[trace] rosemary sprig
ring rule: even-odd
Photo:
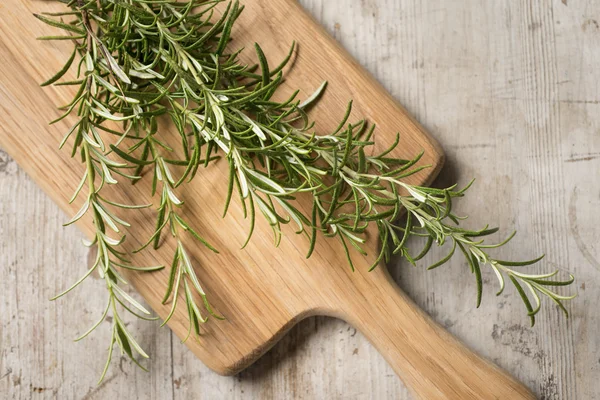
[[[70,202],[75,201],[87,183],[88,194],[81,208],[65,226],[76,222],[87,214],[91,214],[95,232],[93,241],[83,243],[89,247],[96,246],[97,255],[93,265],[76,283],[53,299],[61,297],[79,285],[96,270],[104,281],[109,295],[107,305],[101,317],[95,324],[75,341],[81,340],[86,337],[93,331],[111,314],[112,324],[108,358],[100,378],[102,382],[110,364],[113,348],[115,344],[138,365],[143,368],[136,359],[135,353],[144,358],[149,357],[129,332],[118,312],[117,304],[139,318],[151,320],[149,312],[118,285],[127,283],[119,273],[116,267],[148,271],[155,271],[163,267],[139,268],[131,266],[126,258],[126,254],[118,250],[118,246],[125,240],[125,236],[121,234],[117,240],[109,235],[107,228],[120,235],[120,226],[129,226],[129,224],[112,213],[108,205],[124,208],[139,208],[139,206],[130,206],[118,204],[103,198],[100,193],[105,184],[117,184],[112,172],[122,174],[119,169],[127,165],[108,159],[105,154],[106,144],[96,127],[105,123],[107,110],[99,99],[106,94],[106,88],[112,87],[102,76],[103,67],[97,55],[91,34],[80,36],[85,39],[83,44],[76,44],[73,55],[78,51],[85,65],[85,77],[80,83],[80,88],[74,100],[65,107],[66,113],[52,123],[59,121],[77,109],[78,120],[61,142],[61,148],[68,138],[75,133],[72,156],[79,150],[85,171],[79,184]],[[68,70],[75,56],[71,56],[62,70],[45,84],[52,83]],[[117,101],[132,104],[138,101],[121,96]],[[87,20],[87,13],[81,12],[82,22]],[[97,174],[100,182],[96,184]]]
[[[215,9],[223,0],[74,0],[65,2],[71,11],[39,17],[42,21],[65,31],[66,35],[40,38],[46,40],[72,40],[75,50],[60,71],[43,84],[75,85],[80,88],[62,118],[75,112],[80,118],[62,141],[61,147],[74,135],[73,155],[80,151],[86,171],[75,197],[87,183],[88,197],[74,221],[91,211],[97,237],[92,244],[100,248],[95,268],[100,266],[109,292],[109,304],[100,323],[110,308],[115,316],[109,356],[115,343],[135,361],[132,348],[141,356],[146,356],[125,328],[116,311],[116,304],[146,312],[117,285],[123,281],[115,267],[130,268],[125,255],[116,249],[126,238],[112,239],[106,235],[107,226],[118,233],[118,224],[127,225],[108,210],[107,205],[132,208],[105,200],[99,193],[104,184],[117,184],[114,173],[134,183],[151,174],[153,195],[159,191],[156,228],[141,250],[152,244],[158,248],[163,230],[169,225],[170,238],[176,243],[164,303],[172,302],[165,323],[173,316],[180,292],[185,299],[190,321],[189,333],[200,334],[200,324],[207,321],[196,298],[201,298],[208,315],[221,318],[213,312],[183,244],[181,234],[188,232],[212,251],[218,251],[186,222],[180,208],[183,202],[175,194],[179,187],[194,179],[200,168],[221,157],[229,165],[229,186],[224,200],[224,215],[236,192],[249,224],[248,241],[252,236],[257,216],[262,215],[272,227],[275,245],[281,240],[281,225],[294,223],[297,233],[308,236],[307,258],[312,254],[319,232],[341,241],[352,269],[352,248],[362,254],[368,227],[375,225],[382,247],[371,268],[399,253],[414,265],[436,244],[441,247],[449,241],[453,249],[429,269],[441,266],[459,250],[476,279],[478,307],[483,289],[482,266],[495,272],[502,292],[508,277],[523,300],[533,325],[541,304],[540,294],[547,296],[567,312],[562,302],[573,297],[559,295],[549,288],[571,284],[574,279],[551,281],[556,274],[524,274],[517,269],[540,261],[506,262],[489,256],[487,250],[505,245],[513,236],[498,244],[484,244],[483,238],[498,229],[467,230],[459,227],[460,218],[451,211],[454,198],[462,197],[468,188],[435,189],[410,185],[405,179],[428,167],[419,164],[422,153],[407,161],[392,156],[400,141],[400,137],[385,151],[372,155],[374,126],[364,121],[350,122],[351,102],[334,132],[317,134],[305,110],[317,101],[326,87],[326,81],[304,102],[297,99],[298,91],[284,101],[272,100],[283,79],[282,70],[292,57],[295,45],[277,67],[271,67],[258,43],[255,47],[258,65],[245,65],[238,60],[239,52],[227,53],[231,32],[243,8],[237,0],[221,5],[221,17],[215,17]],[[168,147],[174,138],[160,137],[157,116],[167,114],[179,132],[179,148]],[[413,256],[407,241],[412,236],[424,238],[427,242],[420,253]],[[298,196],[312,198],[312,210],[306,214],[297,205]],[[79,58],[75,80],[61,81]]]
[[[156,250],[160,244],[160,237],[163,230],[168,224],[171,235],[176,241],[177,245],[173,257],[168,287],[163,299],[163,305],[172,297],[172,306],[170,311],[161,326],[169,322],[176,309],[180,285],[183,284],[190,322],[188,338],[193,326],[196,336],[200,334],[199,325],[207,321],[198,308],[190,287],[191,285],[202,299],[208,313],[218,319],[222,319],[222,317],[214,313],[201,286],[181,239],[181,231],[186,231],[212,251],[218,254],[218,251],[197,233],[184,219],[177,210],[184,204],[175,194],[176,183],[169,167],[170,160],[165,159],[161,154],[161,150],[173,151],[173,150],[155,138],[157,128],[156,119],[150,118],[151,126],[148,131],[148,135],[131,148],[130,152],[143,144],[152,161],[142,161],[134,158],[113,145],[111,147],[113,151],[140,166],[148,165],[153,170],[153,191],[156,191],[159,183],[162,185],[155,232],[143,246],[134,252],[142,251],[151,244]]]

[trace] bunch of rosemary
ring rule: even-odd
[[[199,167],[207,165],[221,156],[229,165],[229,187],[224,202],[224,215],[235,193],[249,218],[249,241],[258,215],[264,216],[272,228],[276,246],[281,237],[281,224],[293,223],[311,239],[307,257],[311,255],[319,232],[341,241],[352,269],[351,248],[363,254],[365,231],[374,223],[383,245],[371,268],[399,253],[413,265],[435,245],[451,244],[451,251],[428,269],[438,268],[459,251],[476,278],[479,306],[482,290],[482,266],[495,271],[502,294],[507,277],[522,297],[532,324],[541,305],[540,294],[548,297],[566,312],[561,301],[573,298],[560,295],[548,288],[572,284],[573,277],[565,281],[550,280],[558,273],[526,274],[515,268],[534,264],[542,258],[518,262],[493,259],[486,251],[506,244],[515,234],[498,244],[485,244],[483,239],[498,229],[467,230],[458,226],[460,218],[452,212],[452,200],[463,196],[468,187],[457,191],[455,186],[443,190],[409,185],[404,179],[427,167],[415,167],[422,154],[409,161],[389,156],[399,144],[399,138],[387,151],[369,156],[375,127],[364,122],[350,123],[351,102],[336,131],[317,135],[304,109],[318,99],[326,84],[305,102],[297,101],[297,92],[284,102],[272,100],[282,81],[282,70],[293,54],[294,46],[280,65],[271,68],[258,44],[255,48],[258,64],[250,67],[238,61],[239,52],[227,52],[232,29],[243,8],[235,1],[227,3],[216,18],[215,8],[222,0],[75,0],[65,1],[68,11],[35,16],[66,33],[41,40],[69,40],[75,45],[63,68],[42,85],[72,85],[78,89],[73,101],[61,108],[65,113],[52,123],[74,114],[78,117],[59,146],[72,142],[71,156],[79,155],[84,166],[82,177],[72,200],[85,195],[84,205],[67,225],[90,214],[96,232],[93,240],[86,245],[98,248],[95,262],[85,275],[57,298],[75,288],[96,269],[104,280],[108,293],[107,305],[100,319],[80,339],[88,335],[112,314],[112,334],[108,358],[101,379],[105,376],[115,344],[137,364],[137,356],[148,357],[127,329],[119,313],[120,308],[147,320],[150,313],[122,289],[121,268],[152,271],[163,267],[143,268],[132,266],[119,247],[125,239],[119,228],[129,224],[111,212],[111,207],[129,208],[152,207],[118,204],[103,196],[103,187],[121,182],[152,178],[152,192],[159,197],[156,209],[156,231],[139,251],[152,244],[156,248],[163,233],[168,234],[176,244],[164,303],[171,302],[171,311],[163,323],[168,322],[177,306],[178,294],[182,292],[189,315],[189,331],[197,334],[209,315],[219,318],[212,310],[180,237],[190,233],[210,251],[218,252],[184,218],[177,192],[197,175]],[[179,132],[180,149],[170,148],[159,133],[157,117],[167,114]],[[312,197],[312,212],[307,216],[293,205],[300,192]],[[424,237],[426,246],[415,255],[406,247],[410,236]],[[72,68],[77,72],[75,80],[60,80]],[[199,304],[194,300],[196,293],[204,302]]]

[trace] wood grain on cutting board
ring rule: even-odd
[[[188,341],[189,347],[210,367],[221,373],[236,373],[262,354],[299,319],[316,314],[333,315],[348,320],[369,337],[408,385],[424,397],[437,395],[477,397],[484,393],[510,393],[527,397],[526,391],[508,377],[463,348],[442,329],[434,325],[393,286],[384,268],[366,274],[371,257],[354,257],[358,272],[352,273],[346,264],[339,243],[322,239],[310,261],[305,259],[307,240],[289,232],[278,249],[273,248],[270,229],[265,223],[258,225],[249,247],[239,251],[248,229],[238,204],[232,205],[228,218],[220,219],[228,172],[222,163],[205,170],[183,193],[188,219],[222,252],[218,256],[188,242],[201,280],[216,309],[227,317],[227,321],[205,324],[206,332],[199,341]],[[236,31],[237,45],[259,41],[271,59],[283,58],[292,40],[298,39],[300,51],[283,90],[299,87],[307,97],[325,78],[330,82],[330,89],[312,115],[319,123],[316,128],[324,132],[332,129],[342,115],[348,98],[355,99],[355,116],[365,115],[378,124],[377,146],[384,149],[392,140],[396,131],[400,132],[403,145],[396,155],[409,158],[424,149],[424,163],[433,164],[431,169],[411,179],[411,183],[424,184],[430,182],[441,166],[442,156],[438,147],[407,114],[292,1],[279,0],[281,7],[273,7],[274,1],[268,2],[270,12],[264,13],[266,1],[250,1]],[[56,117],[55,107],[68,100],[68,93],[53,88],[41,89],[37,84],[59,67],[66,51],[58,45],[35,42],[33,38],[50,31],[31,17],[32,5],[14,1],[2,20],[2,34],[12,40],[3,40],[0,50],[5,62],[2,89],[6,96],[0,105],[9,116],[3,125],[0,143],[65,211],[72,214],[80,204],[67,205],[81,169],[76,160],[67,159],[55,149],[70,121],[48,128],[46,122]],[[164,318],[169,306],[160,304],[168,271],[151,274],[127,274],[130,280],[155,310]],[[129,235],[129,248],[136,248],[152,233],[153,212],[146,210],[129,214],[128,219],[135,228],[135,235]],[[115,201],[145,202],[148,185],[148,181],[121,192],[110,192]],[[132,259],[137,265],[168,261],[174,245],[166,241],[158,254],[147,252]],[[187,330],[187,315],[180,307],[169,326],[182,338]],[[372,255],[377,249],[377,243],[371,242]],[[81,224],[82,230],[89,232],[89,225]]]

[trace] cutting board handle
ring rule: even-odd
[[[527,388],[496,366],[475,354],[434,321],[408,298],[397,286],[384,267],[361,278],[360,286],[369,284],[370,288],[360,287],[360,300],[355,296],[348,296],[336,314],[360,330],[382,354],[406,385],[419,399],[505,399],[514,400],[536,398]]]

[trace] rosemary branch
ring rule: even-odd
[[[183,293],[190,321],[189,333],[200,334],[200,325],[215,315],[180,238],[187,231],[211,251],[219,252],[184,220],[176,190],[195,177],[199,169],[222,157],[229,167],[229,182],[224,204],[224,216],[236,192],[249,224],[248,242],[252,236],[257,215],[262,215],[272,228],[276,246],[281,239],[281,224],[294,223],[297,233],[308,236],[307,258],[313,252],[319,233],[341,240],[350,266],[354,269],[351,248],[363,255],[366,231],[374,223],[383,246],[371,268],[399,253],[414,265],[434,246],[451,242],[451,252],[428,268],[439,268],[459,250],[476,279],[478,307],[483,289],[482,267],[489,267],[497,276],[501,294],[507,277],[523,300],[532,324],[541,306],[540,294],[548,297],[567,313],[562,301],[575,297],[559,295],[549,288],[570,285],[574,279],[552,280],[559,271],[545,274],[525,274],[517,268],[537,263],[541,258],[511,263],[490,257],[488,250],[505,245],[514,235],[497,244],[484,244],[484,238],[498,229],[467,230],[459,227],[459,217],[452,212],[453,200],[464,195],[467,189],[437,189],[410,185],[405,179],[428,167],[419,165],[422,153],[407,161],[391,155],[400,144],[399,135],[389,148],[378,154],[372,154],[374,126],[364,120],[351,123],[352,101],[335,131],[317,134],[305,110],[322,95],[326,82],[303,103],[296,92],[283,102],[272,99],[282,82],[283,70],[293,55],[295,44],[280,65],[272,69],[259,44],[254,45],[258,64],[246,66],[237,59],[240,52],[227,52],[233,26],[244,8],[236,1],[227,2],[216,19],[214,8],[224,0],[76,0],[64,1],[71,11],[37,16],[42,21],[65,31],[67,35],[40,38],[46,40],[71,40],[74,44],[73,53],[59,72],[43,84],[75,85],[78,89],[74,101],[62,108],[66,111],[56,122],[75,112],[80,118],[63,139],[61,147],[73,136],[73,156],[79,151],[86,169],[74,200],[87,182],[88,198],[71,223],[92,212],[98,257],[93,268],[68,291],[85,279],[94,269],[99,267],[109,292],[109,303],[101,319],[84,336],[95,329],[111,310],[113,314],[113,332],[104,377],[115,343],[136,362],[135,354],[148,357],[126,329],[117,313],[116,303],[135,314],[148,312],[120,288],[117,268],[134,268],[117,248],[126,238],[112,239],[107,234],[107,226],[119,234],[118,224],[128,226],[106,207],[136,208],[108,201],[99,194],[105,184],[117,185],[116,175],[135,184],[144,175],[152,175],[152,195],[160,193],[155,231],[138,252],[152,244],[158,248],[162,232],[168,225],[171,239],[176,243],[164,303],[171,301],[171,309],[163,324],[169,321],[176,309],[179,292]],[[179,133],[180,148],[168,147],[169,138],[160,138],[157,116],[168,115]],[[304,214],[295,203],[300,193],[312,199],[312,212]],[[425,238],[425,246],[416,256],[408,247],[410,236]],[[75,80],[61,81],[79,56]],[[196,298],[201,298],[207,314],[203,314]],[[122,123],[122,129],[111,128],[111,124]]]
[[[73,102],[65,107],[68,111],[56,121],[61,120],[77,108],[78,120],[61,143],[61,147],[65,144],[68,137],[76,133],[73,155],[79,150],[86,170],[70,202],[75,201],[87,183],[88,195],[81,208],[71,220],[64,225],[69,225],[76,222],[90,212],[95,232],[93,241],[83,243],[89,247],[96,246],[97,256],[91,268],[73,285],[53,299],[61,297],[76,287],[96,270],[105,282],[108,294],[107,305],[100,319],[88,330],[75,341],[81,340],[86,337],[101,324],[111,312],[112,324],[108,358],[100,378],[101,382],[109,369],[113,348],[116,343],[134,362],[142,367],[135,358],[134,351],[145,359],[149,357],[128,330],[118,312],[117,303],[130,313],[142,319],[149,319],[150,312],[123,290],[119,285],[127,283],[119,273],[117,267],[126,268],[136,268],[130,266],[125,254],[117,249],[126,238],[123,234],[117,239],[110,237],[107,231],[108,226],[114,233],[120,234],[119,225],[129,226],[129,224],[116,216],[109,210],[109,205],[126,208],[139,208],[135,206],[120,205],[103,198],[100,193],[105,184],[117,184],[111,172],[126,165],[106,158],[106,145],[96,126],[101,125],[105,120],[102,116],[98,116],[93,104],[100,93],[98,83],[105,81],[96,73],[97,61],[92,57],[94,45],[88,33],[85,45],[77,45],[74,52],[79,51],[86,65],[86,78],[82,81],[78,94]],[[163,267],[142,268],[146,271],[154,271]],[[82,12],[82,21],[87,20],[87,14]],[[100,176],[100,184],[96,184],[96,175]],[[69,63],[73,60],[71,56]]]

